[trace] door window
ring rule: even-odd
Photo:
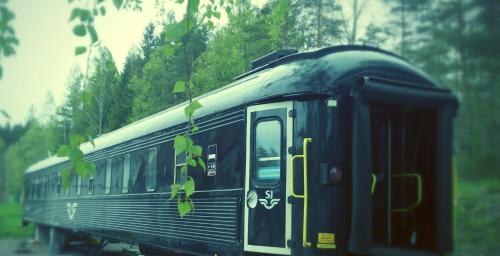
[[[255,154],[256,158],[255,160],[256,180],[258,183],[275,184],[279,182],[281,173],[281,144],[282,138],[280,121],[276,120],[269,120],[267,121],[262,121],[257,123],[255,130],[255,136],[256,140],[255,145]]]

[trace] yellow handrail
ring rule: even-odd
[[[377,180],[377,176],[373,173],[371,173],[372,179],[371,193],[372,195],[374,194]]]
[[[307,176],[308,178],[307,171],[307,147],[308,143],[312,142],[312,138],[303,138],[303,155],[295,155],[291,157],[291,165],[290,170],[291,172],[290,176],[290,180],[291,191],[292,197],[304,199],[303,218],[303,230],[302,245],[307,248],[311,247],[311,243],[307,239],[307,230],[308,196],[308,183]],[[294,188],[294,160],[298,158],[303,158],[303,176],[304,176],[303,180],[304,194],[300,195],[295,193]]]
[[[403,174],[393,175],[394,178],[415,178],[417,182],[417,198],[416,202],[409,206],[410,207],[392,209],[392,211],[397,212],[407,212],[415,208],[421,204],[422,198],[422,178],[420,174],[416,173],[405,173],[407,174]]]

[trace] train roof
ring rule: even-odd
[[[374,47],[349,45],[329,47],[311,51],[291,54],[262,65],[238,77],[230,84],[196,98],[203,106],[196,114],[197,118],[220,112],[231,108],[277,98],[282,98],[305,95],[333,94],[335,87],[349,78],[362,73],[377,77],[387,77],[389,73],[391,78],[400,77],[402,81],[407,81],[420,86],[435,87],[435,82],[422,72],[411,65],[401,58],[389,52]],[[95,147],[88,142],[79,146],[85,155],[138,138],[182,123],[186,121],[183,110],[187,103],[187,101],[113,131],[100,136],[94,140]],[[25,172],[30,173],[40,170],[65,162],[69,158],[54,156],[31,165]]]

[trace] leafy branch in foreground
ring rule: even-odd
[[[78,37],[88,37],[91,43],[87,46],[76,46],[74,52],[76,56],[87,53],[87,62],[82,94],[83,108],[91,103],[91,93],[85,89],[87,83],[89,71],[90,59],[93,47],[99,45],[99,37],[94,22],[97,17],[106,15],[106,0],[94,0],[80,1],[68,0],[69,4],[74,6],[71,12],[69,22],[77,22],[72,29],[73,34]],[[76,133],[70,136],[70,143],[61,145],[58,150],[57,155],[61,157],[68,157],[72,166],[61,171],[61,178],[63,187],[66,191],[69,187],[71,174],[74,172],[80,177],[95,176],[96,168],[95,164],[84,159],[84,155],[79,146],[88,139],[91,144],[95,147],[93,140],[91,136],[84,136]],[[141,11],[141,0],[112,0],[113,5],[118,10],[123,9],[131,9],[137,11]]]
[[[165,47],[165,54],[169,57],[173,56],[177,51],[181,51],[186,59],[186,80],[182,80],[178,81],[174,84],[173,93],[184,94],[188,100],[187,106],[183,110],[188,123],[184,134],[177,135],[174,140],[174,145],[176,157],[185,153],[186,160],[186,164],[181,167],[180,172],[180,177],[187,177],[184,179],[179,179],[175,184],[171,185],[171,193],[170,200],[176,198],[178,203],[178,211],[181,218],[194,210],[194,204],[191,198],[195,191],[195,180],[186,174],[189,167],[195,168],[199,165],[205,172],[206,166],[202,156],[203,152],[202,147],[194,143],[191,137],[194,132],[199,131],[194,120],[194,115],[202,106],[197,100],[193,100],[192,90],[193,86],[192,79],[192,61],[187,61],[190,56],[188,53],[187,45],[189,41],[191,32],[195,30],[197,26],[205,21],[208,26],[213,26],[212,17],[219,19],[220,15],[219,9],[225,4],[222,0],[218,6],[213,0],[200,7],[200,0],[188,0],[186,6],[186,13],[183,19],[177,23],[169,24],[166,29],[165,34],[166,40],[171,43]],[[198,22],[199,12],[200,9],[204,9],[205,13],[201,16],[201,20]],[[183,3],[183,0],[178,0],[177,3]],[[230,11],[230,8],[225,9]]]
[[[7,0],[3,0],[5,1],[0,1],[0,60],[4,57],[8,57],[16,54],[15,47],[19,45],[19,42],[16,36],[14,28],[12,26],[12,22],[15,17],[14,13],[7,7]],[[2,78],[3,72],[2,66],[0,64],[0,79]]]
[[[61,171],[61,178],[63,187],[65,191],[69,188],[70,180],[71,175],[73,171],[80,177],[94,176],[96,173],[96,168],[95,164],[84,159],[84,155],[79,146],[86,141],[86,138],[78,134],[74,134],[70,136],[70,143],[67,145],[61,145],[57,152],[57,156],[62,157],[68,157],[72,165],[72,167],[67,168]],[[88,137],[90,144],[95,145],[91,137]]]
[[[199,129],[195,126],[194,115],[202,106],[198,101],[193,100],[192,89],[193,85],[192,80],[192,61],[187,61],[186,73],[186,79],[175,83],[173,92],[183,94],[188,98],[188,103],[184,110],[188,125],[184,134],[176,136],[174,140],[174,145],[176,156],[185,154],[186,164],[180,168],[180,175],[186,177],[171,186],[171,199],[177,198],[179,215],[183,217],[194,209],[194,204],[191,198],[195,191],[195,182],[192,176],[187,176],[188,167],[194,168],[198,166],[205,170],[206,166],[202,156],[203,151],[201,146],[195,144],[190,136]],[[164,51],[167,57],[172,57],[176,52],[181,50],[186,60],[189,58],[187,46],[191,32],[200,24],[204,23],[210,27],[214,26],[211,18],[220,19],[221,15],[220,9],[225,8],[226,12],[230,13],[233,0],[220,0],[218,4],[213,0],[209,1],[200,7],[200,0],[187,0],[186,7],[186,13],[180,22],[168,25],[165,32],[165,38],[169,42]],[[68,0],[70,5],[78,1],[78,5],[88,7],[73,7],[70,17],[70,21],[79,21],[73,28],[73,34],[78,37],[89,37],[90,43],[87,51],[87,46],[79,46],[75,48],[75,55],[80,55],[87,52],[87,69],[83,91],[83,101],[86,102],[88,97],[85,88],[88,75],[88,66],[92,47],[100,43],[94,24],[95,17],[106,15],[106,0],[88,1],[82,5],[81,1]],[[60,146],[58,156],[68,156],[73,167],[62,171],[63,185],[66,189],[69,185],[69,177],[74,170],[78,176],[95,175],[95,165],[84,160],[83,154],[79,148],[79,143],[84,142],[84,137],[78,134],[74,134],[70,144]],[[117,10],[126,9],[141,11],[141,0],[111,0]],[[185,0],[175,0],[179,4],[183,4]],[[199,10],[204,10],[203,14],[199,16]]]

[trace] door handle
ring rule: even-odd
[[[290,184],[292,197],[304,199],[303,218],[302,243],[303,247],[307,248],[311,247],[311,243],[307,239],[307,217],[308,209],[307,211],[308,205],[308,185],[307,179],[308,175],[307,164],[307,159],[308,153],[307,149],[308,143],[312,142],[312,138],[303,138],[303,155],[293,155],[291,158],[290,173],[291,171],[290,178]],[[294,192],[294,160],[299,158],[303,158],[303,180],[304,194],[300,195]]]

